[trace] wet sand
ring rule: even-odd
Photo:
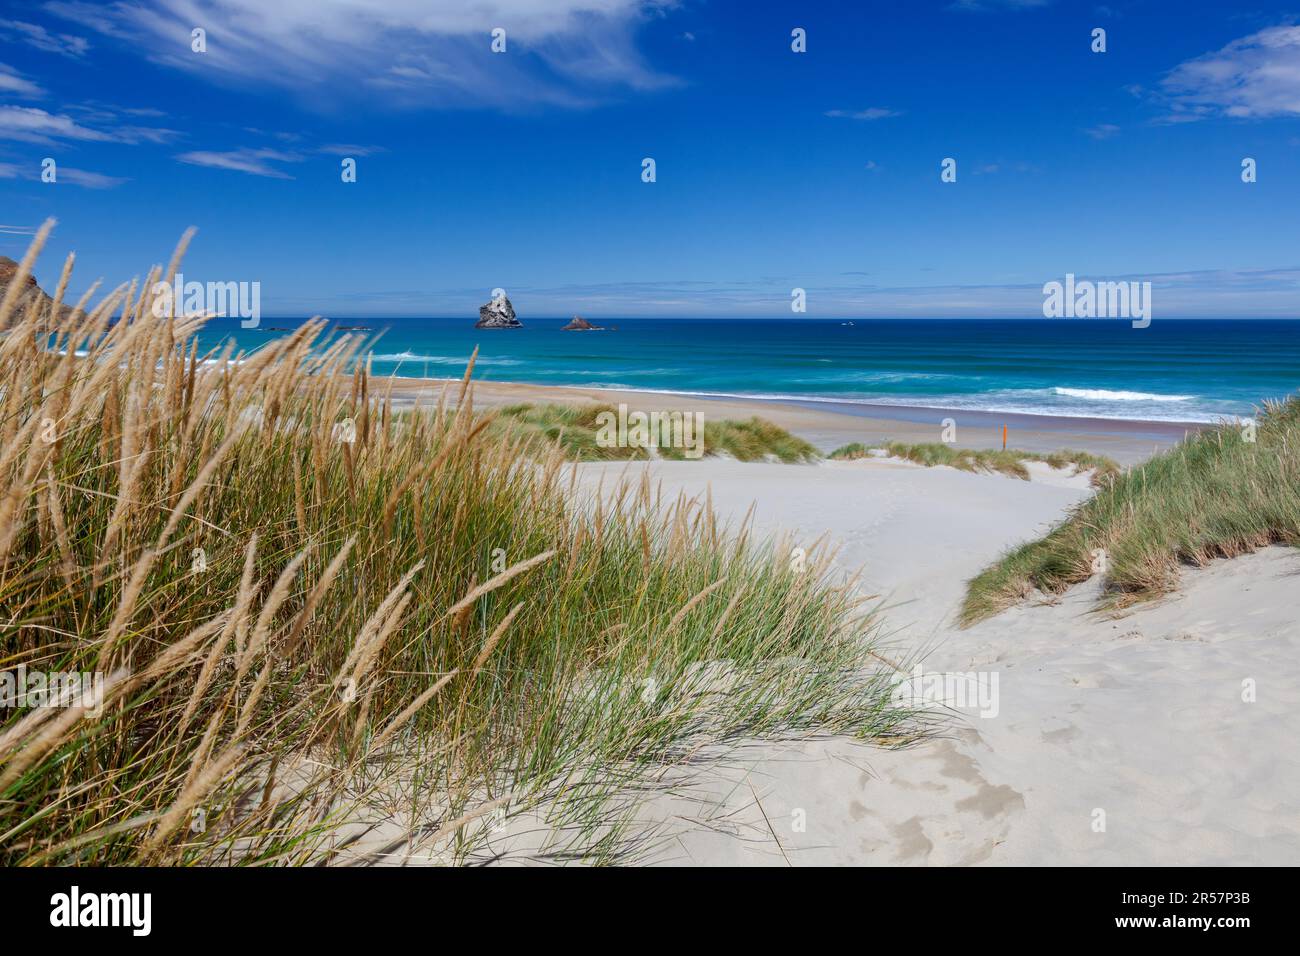
[[[627,404],[630,410],[668,410],[699,411],[708,419],[743,419],[755,416],[765,418],[812,443],[825,453],[850,442],[877,443],[890,440],[909,442],[940,442],[946,418],[956,422],[956,447],[984,449],[1001,447],[1003,425],[1007,427],[1008,447],[1037,452],[1050,452],[1068,448],[1106,455],[1123,464],[1133,464],[1174,445],[1188,433],[1208,427],[1201,423],[1135,421],[832,402],[811,402],[688,395],[671,393],[491,382],[475,382],[474,402],[485,407],[522,402]],[[460,384],[455,380],[395,378],[375,380],[373,390],[382,395],[391,380],[394,403],[398,408],[434,404],[445,387],[453,400]]]

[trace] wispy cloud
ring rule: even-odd
[[[954,10],[980,12],[1002,10],[1020,10],[1044,7],[1050,4],[1051,0],[956,0],[947,9]]]
[[[43,6],[46,11],[56,16],[81,25],[98,33],[121,40],[132,40],[132,33],[115,25],[119,14],[112,7],[126,7],[126,3],[105,4],[75,0],[52,0]]]
[[[144,118],[158,118],[166,115],[153,108],[127,108],[114,106],[95,101],[89,102],[68,105],[64,108],[79,124],[99,130],[109,136],[113,141],[128,144],[150,143],[155,145],[169,143],[182,135],[178,131],[161,127],[149,127],[138,125],[138,120]]]
[[[69,107],[65,113],[54,114],[38,108],[4,105],[0,109],[0,138],[42,144],[49,144],[60,141],[73,141],[134,144],[145,142],[157,144],[169,142],[180,134],[173,130],[120,123],[120,117],[100,109]],[[68,116],[67,112],[76,112],[78,117]]]
[[[62,166],[58,170],[58,182],[64,182],[90,189],[110,189],[130,181],[125,177],[119,177],[91,171]]]
[[[1116,135],[1120,132],[1120,127],[1114,124],[1103,123],[1093,127],[1085,129],[1084,132],[1093,139],[1100,140],[1108,139]]]
[[[109,134],[80,125],[68,116],[52,114],[42,109],[6,105],[0,107],[0,138],[44,144],[48,144],[58,140],[69,140],[109,142],[114,140]]]
[[[323,154],[348,157],[363,157],[386,151],[382,147],[347,144],[330,144],[319,147],[317,151]]]
[[[1162,87],[1169,100],[1172,112],[1162,119],[1166,122],[1185,122],[1213,115],[1248,118],[1300,115],[1300,26],[1278,26],[1265,29],[1232,42],[1216,52],[1206,54],[1180,64],[1163,79]]]
[[[866,109],[855,111],[851,110],[835,109],[826,111],[824,116],[837,118],[847,118],[856,120],[869,121],[899,116],[902,112],[880,107],[871,107]]]
[[[262,0],[119,0],[103,6],[69,0],[52,0],[44,10],[104,35],[129,42],[157,62],[219,82],[293,90],[309,105],[328,112],[365,99],[377,107],[423,106],[525,108],[536,103],[583,107],[599,101],[612,90],[657,90],[677,82],[648,66],[636,46],[635,36],[640,24],[675,7],[679,0],[467,0],[456,2],[337,0],[327,3],[270,3]],[[207,52],[191,52],[190,31],[198,25],[207,30]],[[506,52],[492,53],[492,29],[505,29]]]
[[[39,97],[45,95],[45,91],[36,83],[27,79],[16,70],[0,62],[0,93],[25,97]]]
[[[790,290],[795,287],[807,289],[810,318],[1042,318],[1043,282],[1062,279],[1062,275],[1043,275],[1020,281],[910,285],[871,282],[871,273],[853,271],[824,275],[769,276],[711,281],[694,280],[576,283],[552,285],[508,284],[512,301],[524,315],[544,316],[583,315],[618,317],[649,316],[790,318]],[[1152,281],[1160,318],[1293,317],[1300,288],[1300,267],[1262,270],[1214,270],[1133,274],[1086,274],[1095,281]],[[368,315],[415,314],[471,315],[487,294],[487,280],[478,288],[434,288],[345,292],[332,297],[332,314]],[[297,312],[322,308],[320,295],[282,304]]]
[[[1013,173],[1022,174],[1035,173],[1040,170],[1031,163],[1024,161],[1009,162],[1004,160],[973,165],[972,175],[995,175],[1001,173]]]
[[[97,172],[60,165],[56,167],[56,177],[54,185],[70,184],[89,189],[110,189],[126,183],[130,179]],[[0,178],[32,180],[41,180],[41,170],[33,165],[27,166],[11,163],[0,163]],[[0,226],[0,234],[29,235],[34,233],[23,231],[28,227],[16,227]]]
[[[272,163],[300,162],[304,158],[299,154],[264,148],[258,149],[243,148],[225,152],[203,151],[194,151],[181,154],[175,158],[188,164],[235,171],[263,177],[281,179],[295,178]]]
[[[39,50],[74,58],[82,57],[91,46],[84,37],[63,33],[52,33],[42,26],[21,21],[0,19],[0,37],[13,41],[23,42]]]

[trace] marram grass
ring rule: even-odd
[[[1226,423],[1187,437],[1172,449],[1108,480],[1045,538],[1015,548],[970,582],[960,618],[968,626],[1028,597],[1035,590],[1056,595],[1098,573],[1103,579],[1103,608],[1116,608],[1165,595],[1176,588],[1182,566],[1202,566],[1214,558],[1238,556],[1269,544],[1300,545],[1300,399],[1294,396],[1284,402],[1266,404],[1253,429],[1249,423]]]
[[[1028,481],[1031,475],[1025,465],[1026,461],[1044,462],[1057,469],[1072,467],[1075,474],[1091,470],[1091,484],[1100,487],[1121,471],[1118,464],[1110,458],[1081,451],[1063,450],[1046,454],[1010,449],[985,450],[958,448],[946,443],[907,443],[891,441],[877,446],[869,446],[856,442],[840,447],[830,454],[830,459],[851,460],[866,457],[874,450],[882,450],[887,456],[903,459],[929,467],[942,465],[972,472],[996,472]]]
[[[611,405],[595,403],[577,406],[549,403],[519,403],[500,407],[492,426],[495,431],[523,439],[536,439],[543,444],[558,443],[567,460],[584,461],[615,460],[645,460],[656,457],[673,460],[695,457],[725,455],[741,461],[780,461],[786,463],[810,463],[821,458],[815,447],[771,422],[758,417],[741,420],[704,418],[700,455],[692,456],[687,448],[672,443],[670,430],[665,427],[663,439],[654,446],[629,442],[620,444],[601,441],[601,415],[617,416],[617,409]],[[692,413],[676,412],[678,416]]]
[[[319,320],[248,355],[198,353],[199,318],[154,318],[150,289],[175,273],[185,243],[167,268],[110,293],[92,310],[14,313],[11,297],[0,304],[0,672],[99,672],[103,699],[0,710],[0,864],[319,864],[373,851],[376,861],[414,853],[453,863],[473,854],[483,814],[541,817],[549,836],[536,850],[549,858],[607,862],[635,849],[627,793],[705,749],[744,739],[830,733],[891,740],[906,727],[871,648],[877,626],[851,583],[832,576],[829,553],[816,547],[802,573],[788,561],[788,547],[755,543],[746,527],[722,527],[700,500],[663,501],[648,483],[594,492],[556,452],[540,458],[474,410],[468,375],[450,403],[398,416],[367,374],[353,338],[325,341]],[[360,838],[372,824],[397,824],[397,838],[376,850]],[[11,289],[19,289],[49,229],[36,238]]]

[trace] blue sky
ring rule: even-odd
[[[1146,2],[1099,4],[1050,0],[774,3],[644,0],[340,0],[336,2],[7,0],[0,18],[0,254],[19,257],[35,227],[49,215],[59,223],[37,275],[49,289],[67,252],[77,251],[77,289],[98,277],[121,282],[166,259],[185,226],[200,228],[184,268],[188,279],[260,281],[266,315],[473,315],[495,287],[505,287],[520,315],[791,317],[791,288],[807,289],[808,317],[1041,315],[1042,283],[1065,276],[1152,280],[1157,316],[1300,316],[1300,5]],[[357,183],[341,182],[341,158],[357,159]],[[943,158],[957,159],[957,183],[939,181]],[[1258,182],[1241,182],[1242,158],[1257,160]],[[41,161],[56,159],[58,182],[41,182]],[[655,158],[657,182],[641,182],[642,158]],[[793,28],[807,30],[807,53],[791,51]],[[192,28],[205,29],[207,53],[191,51]],[[1106,53],[1091,52],[1093,28],[1106,29]],[[506,53],[491,52],[494,27],[506,29]]]

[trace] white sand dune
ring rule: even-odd
[[[656,861],[673,864],[812,865],[837,864],[1300,864],[1300,623],[1300,553],[1280,547],[1184,574],[1180,593],[1116,619],[1093,613],[1095,585],[1081,585],[1056,603],[1020,606],[964,631],[951,624],[968,579],[1013,544],[1040,535],[1089,493],[1085,482],[1045,472],[1030,482],[876,459],[797,466],[713,460],[583,466],[583,481],[648,468],[669,493],[702,494],[709,484],[717,510],[738,521],[754,500],[759,531],[795,530],[810,542],[826,530],[843,545],[838,563],[862,571],[863,586],[888,598],[886,620],[899,654],[925,648],[925,671],[976,672],[998,678],[997,716],[981,716],[973,707],[953,714],[950,732],[912,748],[890,751],[841,739],[750,747],[693,774],[689,793],[657,795],[644,813],[673,832]],[[1243,701],[1243,682],[1254,681],[1256,701]]]

